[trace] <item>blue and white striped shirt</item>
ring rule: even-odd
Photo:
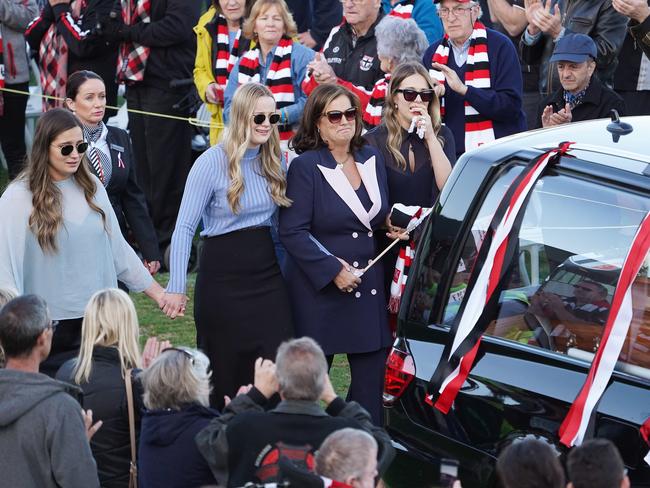
[[[247,149],[240,163],[245,185],[240,200],[240,209],[238,214],[233,213],[228,203],[227,194],[230,183],[227,156],[221,143],[206,150],[195,162],[188,176],[171,244],[170,275],[167,291],[171,293],[184,293],[186,288],[186,271],[193,237],[200,220],[204,221],[201,236],[216,236],[252,226],[271,225],[277,210],[277,206],[269,193],[267,180],[262,176],[259,148]]]

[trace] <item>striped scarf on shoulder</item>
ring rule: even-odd
[[[480,21],[476,21],[470,39],[469,51],[466,63],[465,77],[464,81],[467,86],[490,89],[491,85],[490,76],[490,64],[488,54],[487,35],[485,26]],[[465,150],[468,151],[495,139],[492,121],[482,115],[465,100]],[[433,56],[432,62],[447,65],[451,47],[447,33],[444,37]],[[444,85],[445,79],[441,71],[430,69],[430,75],[440,83]],[[445,118],[444,95],[441,99],[441,117]]]
[[[408,19],[412,17],[412,12],[415,4],[415,0],[408,0],[397,5],[390,11],[388,15],[397,17],[399,18]]]
[[[215,48],[216,57],[214,73],[216,83],[224,92],[228,79],[228,77],[239,56],[239,49],[241,34],[241,28],[237,32],[233,43],[232,50],[229,45],[229,31],[226,18],[221,14],[217,14],[217,21],[216,50]]]
[[[368,103],[363,114],[363,121],[368,128],[374,127],[380,125],[382,120],[383,106],[390,79],[390,74],[386,74],[385,76],[377,81],[374,86]]]
[[[291,71],[291,57],[293,41],[285,36],[280,41],[275,49],[272,61],[266,77],[266,85],[273,94],[278,110],[293,104],[295,100]],[[244,53],[240,61],[238,81],[239,85],[251,82],[260,83],[261,79],[259,69],[261,52],[258,46]],[[280,124],[279,129],[281,141],[288,140],[294,135],[290,124]]]

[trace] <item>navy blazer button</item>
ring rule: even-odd
[[[355,268],[358,268],[359,264],[356,260],[355,262],[354,260],[353,265]]]
[[[376,295],[377,294],[377,290],[376,289],[372,289],[371,292],[372,295]]]
[[[356,239],[358,237],[358,233],[357,232],[353,232],[352,235],[352,237]]]
[[[368,260],[368,265],[372,264],[373,260],[371,259]]]
[[[360,298],[361,296],[361,292],[357,291],[355,294],[355,298]]]
[[[373,237],[373,232],[371,231],[368,232],[368,237]]]

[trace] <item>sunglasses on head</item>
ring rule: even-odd
[[[338,111],[338,110],[327,112],[321,116],[327,117],[328,121],[333,124],[339,124],[342,120],[343,116],[345,116],[346,120],[350,122],[355,120],[356,118],[357,111],[356,107],[352,107],[344,111]]]
[[[253,121],[256,125],[260,125],[264,123],[267,117],[267,114],[260,113],[258,114],[253,115]],[[273,125],[274,125],[278,123],[280,119],[280,115],[276,113],[271,113],[273,114],[268,114],[269,123]]]
[[[409,102],[414,102],[419,95],[421,102],[429,102],[433,99],[434,93],[435,93],[433,89],[427,89],[419,91],[412,89],[398,89],[397,92],[402,94],[405,100]]]
[[[190,362],[193,366],[194,365],[195,359],[193,355],[188,351],[184,349],[180,348],[173,347],[169,347],[160,352],[174,351],[182,353]]]
[[[60,150],[62,156],[68,156],[72,153],[76,146],[72,144],[65,144],[67,145],[58,146]],[[85,153],[88,147],[88,142],[82,142],[76,145],[77,152],[81,155],[81,154]]]

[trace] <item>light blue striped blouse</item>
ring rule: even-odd
[[[271,225],[277,210],[277,206],[270,196],[266,179],[262,175],[258,148],[248,149],[240,162],[245,185],[240,200],[240,210],[237,215],[232,212],[228,203],[227,196],[230,180],[228,173],[228,161],[221,143],[206,150],[195,162],[188,176],[171,244],[170,275],[167,291],[171,293],[184,293],[186,288],[186,271],[193,237],[199,221],[204,221],[201,236],[215,236],[252,226]]]

